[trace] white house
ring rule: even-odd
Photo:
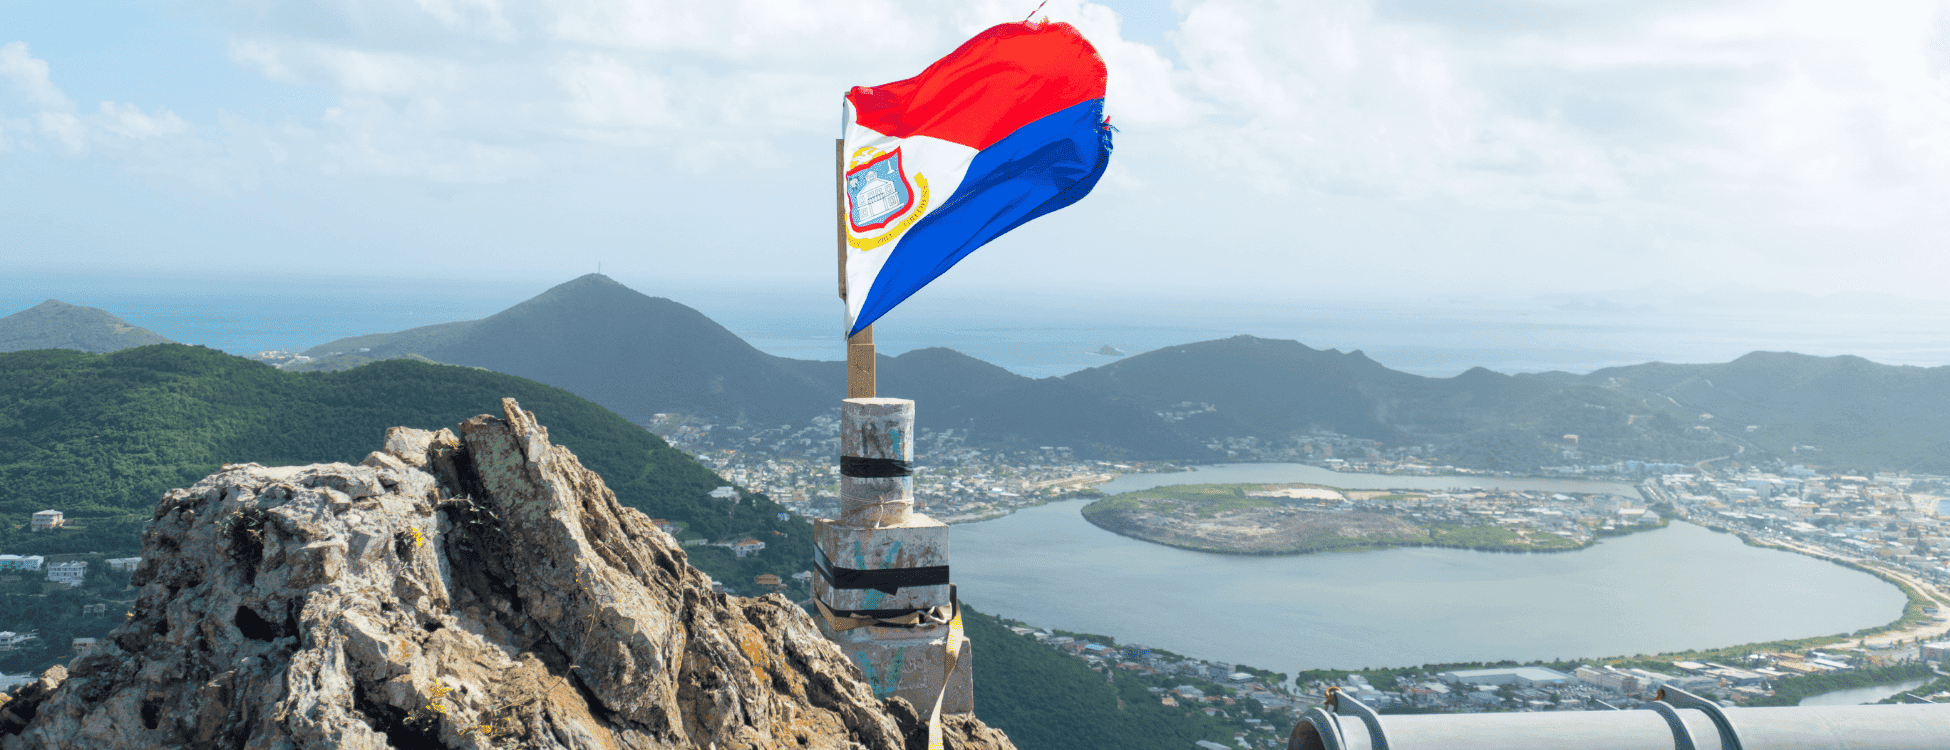
[[[736,488],[731,486],[721,486],[709,492],[709,496],[714,499],[727,500],[735,504],[740,501],[740,495]]]
[[[12,555],[0,555],[0,571],[11,570],[24,570],[37,571],[41,569],[44,563],[44,557],[37,555],[30,556]]]
[[[77,587],[81,586],[85,578],[88,563],[84,561],[56,562],[48,566],[47,580],[58,583],[64,583],[72,587]]]
[[[28,641],[39,637],[32,633],[17,633],[10,631],[0,631],[0,651],[11,650]]]
[[[141,557],[137,557],[119,558],[109,559],[105,561],[112,569],[120,571],[134,571],[141,561]]]
[[[33,514],[31,525],[32,531],[42,531],[60,527],[64,525],[64,514],[59,510],[47,509]]]
[[[742,558],[764,549],[766,545],[763,541],[748,537],[733,543],[731,547],[736,556]]]

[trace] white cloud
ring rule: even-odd
[[[1107,110],[1121,130],[1104,194],[1028,229],[1042,239],[1089,235],[1063,257],[1036,260],[1056,273],[1145,268],[1142,258],[1176,259],[1174,246],[1222,247],[1185,274],[1360,280],[1414,266],[1435,283],[1477,275],[1486,264],[1525,268],[1511,283],[1569,283],[1594,264],[1649,275],[1678,263],[1725,272],[1858,280],[1931,261],[1950,195],[1950,29],[1941,0],[1896,0],[1852,7],[1821,0],[1051,0],[1041,15],[1076,25],[1098,46],[1111,73]],[[22,41],[0,47],[8,120],[0,147],[88,150],[175,165],[216,185],[255,185],[258,173],[443,183],[642,186],[640,222],[736,221],[753,246],[785,246],[808,234],[791,220],[749,221],[749,208],[715,216],[678,189],[755,201],[829,200],[819,175],[846,87],[909,77],[983,27],[1019,20],[1034,2],[979,0],[947,7],[882,0],[415,0],[342,0],[263,6],[253,0],[201,0],[237,64],[305,95],[303,105],[228,120],[213,127],[172,113],[202,111],[168,98],[80,111]],[[1867,243],[1887,259],[1843,267]],[[1147,18],[1143,43],[1129,39],[1127,16]],[[1331,262],[1293,249],[1304,246],[1336,254]]]
[[[503,11],[502,3],[492,0],[416,0],[417,7],[450,29],[471,33],[487,38],[504,41],[512,39],[516,36],[515,28]]]
[[[164,110],[155,115],[146,114],[132,104],[118,104],[111,102],[101,102],[97,122],[102,130],[114,135],[134,140],[147,140],[185,134],[191,130],[189,123],[171,112]]]
[[[16,41],[0,46],[0,77],[6,80],[31,103],[42,108],[58,110],[72,110],[72,105],[64,94],[51,82],[48,62],[32,57],[27,43]]]
[[[633,66],[614,56],[593,53],[577,56],[564,62],[558,73],[562,86],[571,100],[570,113],[584,126],[596,127],[653,128],[672,127],[680,124],[679,113],[673,111],[672,84],[663,76]]]
[[[150,114],[131,104],[102,101],[96,114],[78,115],[69,97],[52,82],[51,67],[46,61],[32,56],[26,43],[14,42],[0,46],[0,78],[4,78],[23,94],[25,99],[39,109],[34,118],[37,131],[71,153],[84,153],[95,143],[123,140],[142,141],[186,134],[191,130],[189,123],[166,109]],[[5,141],[0,141],[0,150],[5,150]]]
[[[44,111],[39,114],[39,126],[41,132],[55,139],[71,152],[86,151],[88,143],[87,129],[82,120],[72,113]]]

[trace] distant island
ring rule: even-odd
[[[1171,486],[1119,494],[1093,502],[1081,511],[1092,524],[1121,535],[1190,550],[1236,554],[1277,555],[1409,546],[1429,546],[1505,552],[1562,552],[1589,547],[1598,537],[1662,527],[1666,521],[1657,513],[1623,504],[1610,496],[1489,492],[1449,493],[1385,490],[1348,490],[1305,484],[1204,484]]]
[[[1117,349],[1109,345],[1103,345],[1096,353],[1100,355],[1109,356],[1125,356],[1127,353]]]

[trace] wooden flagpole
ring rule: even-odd
[[[877,396],[876,371],[876,356],[872,325],[847,339],[847,398],[873,398]],[[838,242],[838,285],[840,297],[844,304],[847,294],[847,238],[845,194],[845,149],[844,138],[836,139],[836,190]]]

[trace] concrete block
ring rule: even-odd
[[[911,514],[897,525],[866,527],[848,525],[827,519],[817,519],[814,523],[814,544],[834,567],[858,570],[909,569],[949,565],[949,526],[923,514]],[[835,589],[823,574],[815,570],[813,581],[813,595],[835,610],[923,609],[944,605],[949,602],[949,585],[903,586],[891,593],[873,589]]]
[[[888,629],[866,628],[827,634],[862,671],[863,676],[878,699],[896,695],[906,698],[925,718],[941,690],[946,654],[948,627],[942,626],[921,633],[921,637],[893,639],[878,638],[863,632],[870,630],[884,633]],[[948,679],[942,709],[944,714],[973,713],[973,650],[971,642],[963,641],[955,671]]]
[[[903,399],[857,398],[843,401],[841,432],[842,475],[841,480],[841,522],[863,526],[899,524],[907,515],[913,506],[913,479],[911,475],[891,476],[854,476],[846,470],[848,459],[859,459],[885,467],[896,464],[903,468],[911,466],[913,455],[914,402]]]

